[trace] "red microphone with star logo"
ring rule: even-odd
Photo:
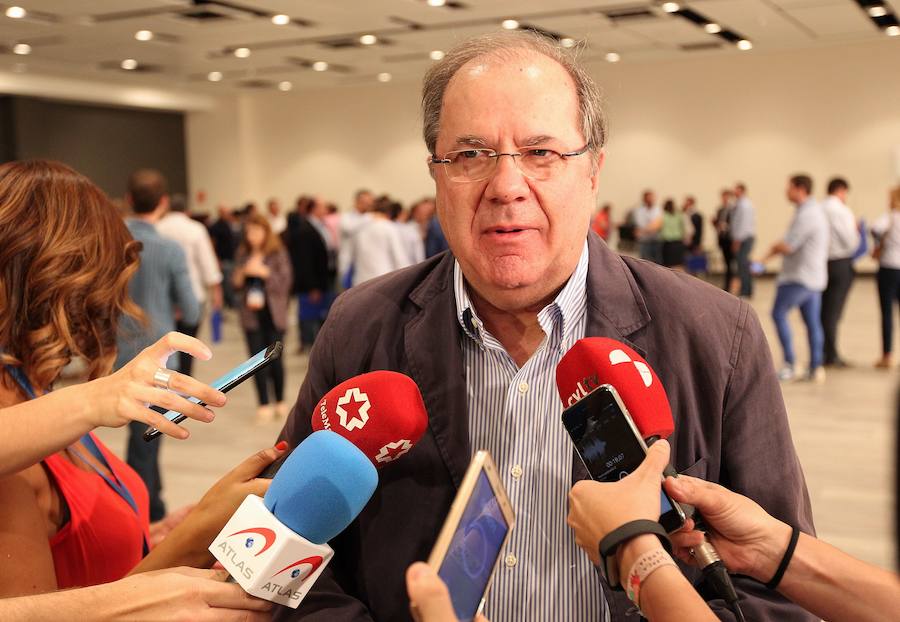
[[[398,372],[379,370],[358,375],[339,384],[326,394],[318,403],[312,417],[312,430],[332,430],[350,441],[370,459],[376,468],[380,468],[407,453],[424,434],[428,419],[423,399],[415,382],[407,376]]]

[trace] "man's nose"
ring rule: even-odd
[[[498,156],[495,170],[489,180],[486,190],[486,195],[489,200],[501,203],[508,203],[526,199],[530,191],[526,178],[520,170],[514,156],[507,154],[503,154]]]

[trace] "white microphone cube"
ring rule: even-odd
[[[250,494],[242,503],[208,549],[235,580],[249,594],[279,604],[297,608],[333,556],[333,551],[327,544],[314,544],[283,525],[265,506],[262,498]]]

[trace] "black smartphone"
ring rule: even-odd
[[[630,474],[642,463],[647,451],[647,447],[616,390],[610,385],[602,385],[564,411],[562,417],[563,424],[574,442],[576,450],[592,479],[604,482],[615,482]],[[659,521],[669,534],[676,531],[685,523],[685,512],[665,491],[661,489],[661,515]]]
[[[212,382],[210,386],[219,391],[226,393],[265,367],[282,354],[283,346],[281,342],[276,342]],[[154,410],[160,412],[163,416],[177,424],[188,418],[179,412],[171,410],[166,410],[157,406],[150,406]],[[162,434],[157,428],[149,426],[142,436],[144,441],[150,442]],[[189,401],[205,406],[207,404],[194,397],[189,397]]]

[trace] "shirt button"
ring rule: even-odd
[[[518,479],[523,475],[523,470],[520,465],[516,464],[510,469],[510,473],[514,479]]]
[[[518,390],[520,394],[525,394],[528,390],[529,386],[528,383],[523,381],[518,386]]]
[[[506,556],[504,561],[505,565],[509,568],[513,568],[517,563],[517,558],[514,554],[510,553]]]

